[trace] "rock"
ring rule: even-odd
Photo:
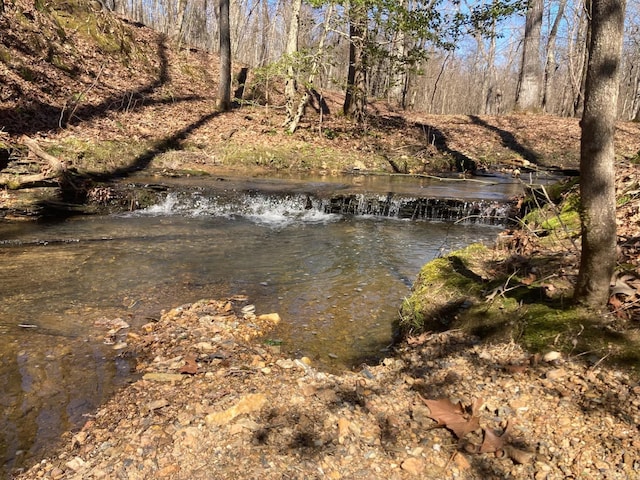
[[[87,463],[81,458],[76,456],[65,464],[67,467],[75,472],[77,472],[81,470],[85,467],[85,463]]]
[[[292,369],[295,365],[294,361],[290,359],[280,359],[276,361],[276,365],[284,369]]]
[[[556,381],[561,379],[567,376],[567,371],[563,368],[558,368],[548,371],[546,374],[546,378],[552,381]]]
[[[235,405],[224,411],[212,413],[206,416],[205,420],[207,425],[212,426],[219,426],[227,424],[239,415],[260,410],[268,400],[264,394],[249,394],[244,397]]]
[[[163,398],[151,402],[147,404],[146,408],[150,411],[156,410],[164,407],[168,405],[169,405],[169,401]]]
[[[550,351],[543,356],[543,360],[546,362],[552,362],[558,360],[562,358],[562,354],[560,352],[554,351]]]
[[[180,374],[162,373],[147,373],[143,375],[143,379],[145,380],[159,382],[180,382],[183,380],[184,376]]]
[[[422,459],[411,457],[402,462],[401,467],[402,469],[410,474],[415,476],[419,476],[424,471],[425,465],[424,461]]]
[[[263,314],[258,316],[257,319],[261,321],[270,322],[268,323],[278,324],[281,320],[281,318],[278,313],[270,313],[268,314]]]

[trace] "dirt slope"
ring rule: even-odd
[[[285,135],[280,128],[283,119],[282,96],[276,80],[267,85],[251,70],[242,107],[220,115],[214,106],[218,75],[217,56],[198,51],[174,48],[171,40],[143,26],[118,19],[87,4],[73,0],[49,2],[36,9],[32,1],[7,2],[0,23],[0,128],[5,146],[20,147],[20,135],[36,137],[49,151],[53,150],[73,168],[107,171],[134,164],[142,149],[153,149],[153,155],[141,168],[195,168],[209,171],[222,166],[335,171],[348,170],[359,160],[367,169],[391,171],[390,159],[401,169],[413,172],[447,170],[462,162],[466,168],[474,161],[478,167],[494,165],[577,167],[579,140],[578,120],[534,115],[510,115],[502,117],[440,116],[396,111],[384,103],[373,102],[369,110],[371,115],[365,127],[354,125],[339,114],[342,96],[328,91],[325,96],[330,113],[321,117],[311,108],[297,135]],[[621,124],[617,133],[618,156],[633,157],[640,149],[640,125],[630,123]],[[4,156],[20,157],[25,154],[25,148],[7,149]],[[109,142],[117,142],[118,150],[108,150]],[[96,152],[98,143],[107,152]],[[7,167],[6,157],[0,169]]]

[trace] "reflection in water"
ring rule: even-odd
[[[155,208],[129,215],[73,219],[50,225],[27,224],[0,232],[0,262],[2,266],[0,316],[2,407],[0,445],[6,472],[53,443],[64,430],[79,428],[85,420],[84,415],[104,401],[118,384],[127,380],[130,366],[102,341],[107,329],[93,324],[100,318],[121,318],[135,327],[159,316],[161,310],[203,298],[217,298],[238,293],[247,294],[259,313],[279,312],[283,320],[281,326],[269,336],[282,341],[283,349],[293,355],[306,355],[327,368],[353,366],[367,358],[384,355],[381,350],[391,342],[391,324],[420,267],[445,249],[455,249],[478,240],[492,240],[498,230],[490,227],[331,215],[290,205],[265,207],[255,205],[244,211],[212,211],[210,201],[196,195],[190,203],[176,203],[176,196]]]

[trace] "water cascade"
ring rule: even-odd
[[[239,192],[220,194],[210,194],[200,191],[191,192],[171,193],[155,207],[146,210],[146,214],[176,214],[192,216],[210,215],[215,216],[240,216],[268,223],[279,223],[285,225],[295,220],[308,222],[326,220],[326,215],[369,216],[411,220],[455,222],[465,224],[506,225],[513,216],[514,205],[508,201],[486,200],[461,200],[446,198],[420,198],[389,193],[385,195],[362,193],[337,194],[330,196],[316,196],[306,193],[285,194],[256,192]]]

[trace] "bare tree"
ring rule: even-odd
[[[219,4],[220,16],[220,76],[218,100],[218,106],[221,111],[228,111],[231,107],[231,44],[230,33],[229,10],[229,0],[220,0]]]
[[[363,121],[365,116],[367,84],[366,86],[366,54],[365,49],[368,30],[367,23],[367,7],[365,3],[361,1],[355,0],[349,6],[349,36],[350,40],[349,51],[349,60],[347,78],[346,92],[343,107],[344,114],[353,118],[359,122]]]
[[[577,301],[595,307],[605,306],[609,297],[610,281],[615,268],[616,248],[615,154],[614,139],[624,22],[625,0],[592,0],[591,34],[585,89],[584,111],[581,124],[582,130],[580,167],[581,173],[582,253],[575,295]]]
[[[286,112],[286,118],[284,122],[284,126],[290,125],[293,120],[295,115],[294,108],[297,86],[295,71],[296,54],[298,54],[300,19],[300,13],[302,4],[302,0],[294,0],[292,4],[292,9],[286,48],[287,74],[285,84]]]
[[[522,61],[519,80],[519,86],[516,99],[516,105],[519,110],[526,111],[535,111],[539,109],[540,105],[541,77],[540,44],[543,13],[543,0],[529,0],[526,16]]]
[[[543,91],[542,108],[548,112],[550,111],[552,78],[556,70],[557,64],[555,56],[556,54],[555,48],[557,35],[564,12],[566,6],[567,0],[560,0],[557,9],[554,21],[548,36],[546,51],[546,56],[544,72]]]

